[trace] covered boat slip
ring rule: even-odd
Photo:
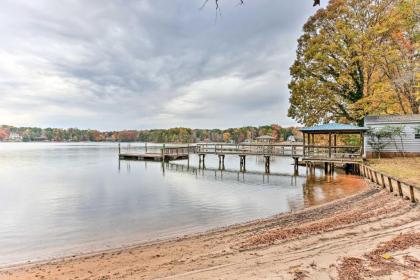
[[[302,161],[310,166],[314,166],[315,164],[324,163],[326,173],[332,173],[334,169],[334,164],[339,163],[339,164],[350,165],[354,172],[358,173],[358,167],[357,163],[363,162],[364,146],[364,134],[367,130],[367,128],[343,124],[329,123],[331,124],[318,125],[311,127],[306,127],[299,130],[303,133],[303,156]]]

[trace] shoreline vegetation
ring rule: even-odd
[[[42,142],[46,141],[59,142],[84,142],[88,141],[97,142],[145,142],[168,143],[187,143],[204,142],[208,141],[213,142],[227,142],[232,141],[238,143],[242,142],[248,139],[254,139],[259,136],[266,135],[273,137],[273,141],[286,141],[290,135],[299,138],[301,134],[298,127],[282,127],[276,124],[255,127],[251,126],[237,128],[219,129],[194,129],[181,127],[165,129],[135,130],[107,131],[101,131],[93,129],[85,129],[69,128],[65,129],[57,128],[19,127],[4,125],[0,125],[0,141],[29,142]]]
[[[95,253],[0,269],[0,279],[152,279],[156,278],[171,279],[252,279],[269,278],[282,276],[286,279],[362,279],[366,277],[388,277],[385,279],[414,279],[420,276],[419,264],[420,246],[420,207],[396,197],[366,181],[366,187],[358,193],[335,201],[293,212],[217,229],[202,233],[166,240]]]

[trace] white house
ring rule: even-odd
[[[385,127],[401,127],[403,132],[400,137],[393,137],[390,139],[386,139],[383,141],[389,142],[384,148],[381,153],[381,157],[387,157],[400,156],[404,153],[405,156],[420,156],[420,114],[413,114],[409,115],[397,115],[375,116],[365,116],[365,127],[377,130],[383,129]],[[365,137],[364,147],[366,157],[369,158],[373,157],[374,151],[369,143],[369,137]]]
[[[12,132],[11,132],[7,140],[13,142],[21,142],[23,140],[22,135],[21,137],[18,133]]]
[[[296,140],[295,136],[291,135],[289,137],[288,135],[287,142],[296,142]]]

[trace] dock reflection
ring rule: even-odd
[[[288,206],[291,211],[302,210],[302,206],[307,207],[318,205],[351,195],[358,192],[366,187],[364,180],[357,176],[351,175],[347,175],[343,172],[337,171],[333,174],[325,174],[321,168],[312,170],[304,175],[296,175],[288,173],[273,173],[267,174],[263,172],[253,171],[241,172],[243,171],[225,169],[221,170],[217,168],[207,168],[205,169],[194,166],[190,166],[188,162],[185,164],[166,162],[157,163],[155,162],[143,162],[146,171],[149,164],[155,166],[160,165],[161,172],[162,176],[178,174],[182,174],[194,176],[198,180],[205,180],[220,181],[270,187],[281,188],[285,191]],[[125,161],[125,169],[128,174],[132,172],[132,164],[138,165],[138,162]],[[296,194],[296,191],[302,195],[288,195],[288,193]],[[121,173],[121,167],[119,162],[119,169]]]
[[[289,207],[292,211],[302,209],[302,203],[307,207],[318,205],[351,195],[360,191],[366,187],[364,180],[357,176],[351,175],[347,175],[338,171],[331,175],[325,174],[321,168],[305,175],[296,175],[284,173],[274,173],[266,174],[263,172],[258,172],[252,171],[242,172],[235,170],[221,170],[213,168],[202,169],[181,164],[166,163],[161,167],[169,172],[185,173],[193,175],[198,179],[204,179],[230,181],[235,181],[243,183],[280,187],[286,189],[293,187],[294,190],[301,189],[302,198],[297,200],[295,196],[287,199]]]

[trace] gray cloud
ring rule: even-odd
[[[307,18],[314,11],[308,0],[284,1],[268,0],[246,1],[246,5],[239,7],[236,0],[222,2],[222,17],[215,19],[214,7],[210,4],[200,11],[202,0],[187,1],[149,0],[126,1],[120,0],[60,1],[46,0],[32,1],[2,0],[0,15],[0,123],[16,125],[29,125],[110,129],[171,127],[176,126],[199,127],[227,127],[276,123],[287,125],[295,123],[286,117],[288,104],[288,69],[294,58],[296,41]]]

